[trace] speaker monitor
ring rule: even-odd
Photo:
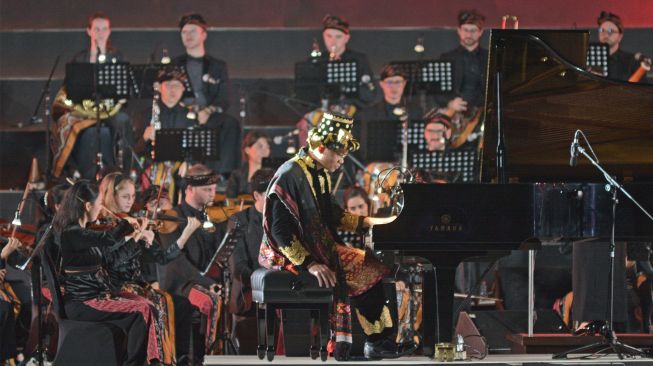
[[[456,327],[456,333],[465,337],[465,343],[472,349],[480,351],[484,349],[486,344],[490,353],[510,353],[511,349],[511,344],[506,338],[508,334],[526,333],[528,325],[527,311],[474,311],[472,312],[461,312]],[[570,333],[568,329],[558,314],[551,310],[536,310],[534,329],[534,333]]]

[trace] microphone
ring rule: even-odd
[[[569,165],[574,168],[577,164],[578,150],[577,151],[578,145],[578,137],[579,131],[576,131],[575,135],[574,133],[574,138],[570,146],[570,158]]]
[[[299,129],[295,129],[291,131],[284,135],[280,135],[273,137],[273,142],[275,145],[279,145],[282,144],[283,140],[294,136],[299,134]]]
[[[171,63],[171,59],[169,56],[168,51],[166,47],[163,47],[162,50],[162,56],[160,62],[162,64],[169,64]]]
[[[95,47],[97,47],[97,50],[96,63],[104,63],[106,60],[106,55],[102,54],[99,45]]]
[[[217,80],[213,78],[207,73],[207,74],[202,75],[202,81],[209,84],[213,84],[214,85],[219,83],[220,81],[218,78]]]
[[[375,87],[370,76],[371,75],[365,74],[361,76],[361,85],[365,85],[370,91],[374,91]]]
[[[420,34],[417,39],[416,45],[414,47],[414,51],[419,54],[421,54],[425,51],[424,42],[424,35],[422,34]]]

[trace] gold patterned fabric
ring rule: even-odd
[[[292,240],[289,246],[281,247],[279,248],[283,255],[295,265],[301,265],[304,261],[306,257],[310,254],[307,249],[303,246],[296,236],[293,235]]]
[[[366,335],[378,334],[383,332],[387,328],[392,328],[393,322],[389,310],[388,306],[383,306],[383,309],[379,318],[379,319],[372,322],[367,319],[362,315],[358,309],[356,309],[356,314],[358,318],[360,324],[363,330]]]
[[[347,284],[349,295],[354,296],[360,295],[382,280],[382,278],[388,274],[389,269],[374,257],[372,253],[368,253],[361,249],[339,244],[336,247],[345,276]]]

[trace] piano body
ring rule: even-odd
[[[611,193],[604,189],[603,176],[581,156],[577,167],[569,167],[569,145],[577,128],[583,130],[600,159],[600,163],[621,182],[628,181],[625,187],[645,208],[653,209],[653,183],[653,155],[653,87],[611,80],[583,71],[589,38],[587,31],[545,30],[491,30],[490,55],[487,71],[486,114],[483,124],[484,137],[479,147],[481,175],[479,184],[404,184],[404,209],[394,222],[373,227],[375,250],[399,252],[406,255],[423,257],[433,264],[435,272],[424,278],[423,346],[425,355],[432,355],[435,343],[453,341],[453,289],[455,270],[460,262],[471,257],[501,257],[516,249],[536,249],[541,242],[565,239],[609,238],[612,220]],[[618,240],[646,241],[653,239],[653,223],[625,198],[621,197],[617,213],[616,236]],[[506,149],[506,175],[513,184],[497,184],[497,150],[499,131],[497,112],[498,97],[501,105],[501,129]],[[497,96],[497,74],[502,88]]]

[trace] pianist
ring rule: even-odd
[[[370,226],[375,223],[373,219],[348,213],[337,204],[330,192],[332,188],[330,174],[339,169],[348,153],[359,149],[359,144],[352,134],[353,119],[345,116],[325,113],[318,126],[309,132],[307,147],[301,149],[297,155],[283,164],[276,173],[268,187],[263,215],[264,232],[258,260],[263,267],[285,269],[291,271],[306,270],[317,278],[320,286],[334,287],[335,343],[331,342],[330,347],[336,359],[342,361],[348,360],[351,343],[351,313],[355,312],[366,335],[364,354],[367,359],[396,358],[414,350],[414,345],[400,347],[390,339],[393,325],[389,309],[386,305],[381,280],[389,271],[370,252],[343,245],[337,233],[338,228],[362,234]]]

